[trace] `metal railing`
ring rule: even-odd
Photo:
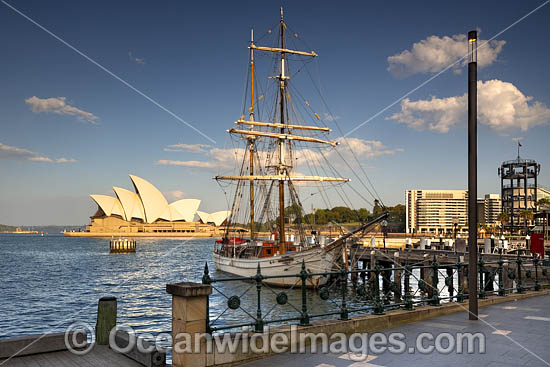
[[[259,264],[255,276],[245,277],[212,278],[206,263],[201,283],[210,285],[226,302],[224,310],[217,315],[213,315],[207,301],[207,332],[211,333],[226,330],[253,327],[255,332],[262,332],[267,324],[283,324],[296,321],[301,326],[310,325],[310,319],[337,316],[341,320],[348,320],[351,314],[368,314],[383,315],[387,310],[398,309],[412,310],[419,305],[440,306],[442,302],[456,302],[461,303],[468,298],[468,287],[467,282],[468,264],[460,261],[462,257],[457,256],[457,261],[453,263],[439,264],[435,254],[433,259],[411,264],[406,259],[403,264],[383,261],[376,261],[367,268],[350,270],[343,268],[329,272],[317,273],[309,272],[304,261],[298,274],[278,275],[263,275]],[[478,262],[478,298],[483,299],[491,295],[505,296],[513,292],[522,293],[530,289],[538,291],[544,286],[550,285],[550,271],[537,255],[522,258],[519,253],[515,259],[504,259],[500,251],[497,261],[485,261],[481,253]],[[291,288],[274,289],[265,282],[276,278],[297,278],[296,282]],[[217,285],[227,282],[238,282],[246,289],[238,295],[229,295]],[[240,311],[245,321],[231,322],[219,322],[228,311]],[[313,302],[316,298],[332,307],[326,312],[314,313],[308,301]],[[308,279],[319,276],[326,277],[327,283],[318,289],[307,289]],[[273,304],[266,313],[262,307],[262,299],[266,296],[263,292],[270,292],[274,298],[268,302]],[[276,307],[287,307],[287,316],[270,318],[269,316]],[[247,293],[255,310],[248,310],[241,304],[241,300]],[[292,291],[296,297],[296,302],[291,301],[289,295]],[[379,263],[385,263],[387,267],[382,267]],[[249,292],[254,288],[254,296]]]

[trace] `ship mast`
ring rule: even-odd
[[[284,180],[279,180],[279,250],[281,255],[286,253],[285,228],[285,219],[284,214],[285,210],[284,205]],[[284,51],[280,53],[281,70],[279,78],[280,92],[280,122],[281,126],[280,131],[281,135],[285,135],[285,120],[284,116],[285,86],[286,82],[285,71],[285,53]],[[285,139],[279,138],[279,163],[278,172],[280,176],[284,176],[285,174],[284,156],[286,148]],[[281,6],[280,32],[281,50],[285,50],[285,26],[283,16],[283,9]]]
[[[249,121],[254,121],[254,48],[250,46],[250,62],[251,84],[251,103],[249,117]],[[254,211],[254,180],[249,181],[250,191],[250,239],[254,241],[255,234]],[[250,166],[250,176],[254,175],[254,156],[255,136],[249,134],[248,138],[249,150],[250,158],[249,156]],[[252,28],[251,33],[251,46],[255,45],[254,44],[254,34]],[[253,131],[253,125],[250,125],[250,130]]]
[[[307,52],[285,48],[285,31],[286,25],[283,18],[283,10],[281,6],[280,31],[280,40],[279,47],[272,47],[258,46],[254,44],[253,31],[251,35],[250,51],[251,93],[251,102],[249,110],[249,119],[245,121],[244,116],[234,123],[248,128],[233,128],[227,131],[232,134],[244,135],[247,142],[250,163],[249,170],[249,175],[231,176],[215,176],[215,180],[249,181],[250,195],[250,219],[251,239],[255,238],[254,187],[254,181],[267,181],[278,182],[279,193],[278,197],[279,209],[279,230],[278,237],[280,254],[286,254],[285,227],[285,182],[289,180],[289,186],[292,190],[290,181],[305,182],[349,182],[347,178],[298,175],[293,175],[289,168],[293,166],[286,158],[287,151],[291,148],[292,140],[336,146],[339,142],[321,139],[312,136],[296,135],[292,130],[329,133],[329,127],[310,126],[297,124],[289,124],[286,113],[287,91],[287,83],[290,78],[286,74],[286,54],[314,57],[319,56],[313,51]],[[279,81],[279,120],[271,122],[255,121],[254,104],[254,50],[278,53],[280,57],[280,75],[273,77]],[[262,137],[276,140],[275,149],[278,149],[278,161],[274,167],[273,173],[265,175],[254,172],[254,153],[257,149],[255,142]],[[235,199],[239,196],[237,192]]]

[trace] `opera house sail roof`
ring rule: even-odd
[[[209,214],[205,212],[200,211],[196,211],[203,223],[213,223],[217,226],[219,226],[229,217],[230,211],[220,211],[213,213]]]
[[[129,175],[133,185],[135,192],[119,187],[112,187],[116,196],[98,195],[89,195],[98,205],[100,215],[108,217],[113,216],[117,216],[126,221],[137,221],[150,224],[159,221],[164,221],[173,222],[178,221],[193,222],[197,213],[202,223],[212,223],[219,227],[229,216],[230,211],[221,211],[210,214],[198,211],[199,206],[201,201],[197,199],[181,199],[169,204],[164,195],[152,184],[144,179],[134,175]]]

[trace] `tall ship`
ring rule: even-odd
[[[314,274],[330,271],[342,265],[346,258],[346,245],[356,234],[367,231],[385,218],[387,213],[360,224],[353,231],[343,231],[335,238],[326,238],[316,231],[308,230],[314,228],[304,213],[302,200],[305,193],[308,199],[317,193],[331,195],[351,180],[340,176],[326,157],[326,148],[333,149],[343,140],[330,140],[330,129],[291,83],[291,77],[299,73],[310,60],[318,56],[314,51],[299,51],[288,46],[289,29],[283,18],[282,8],[277,31],[268,30],[267,35],[272,36],[272,46],[260,46],[255,43],[253,30],[251,34],[249,64],[243,113],[228,132],[239,147],[233,149],[240,172],[236,175],[219,175],[214,178],[222,185],[233,185],[234,189],[230,215],[226,223],[223,238],[215,242],[213,258],[217,269],[232,274],[246,277],[255,275],[260,267],[262,276],[286,276],[264,279],[265,283],[276,286],[289,287],[300,283],[300,278],[289,276],[300,272],[303,264],[312,276],[307,279],[307,287],[319,287],[327,282],[328,277]],[[265,88],[258,82],[255,58],[271,61]],[[299,173],[301,165],[309,167],[309,174]],[[293,92],[298,94],[303,103],[294,100]],[[290,38],[292,42],[298,38],[295,32]],[[336,175],[320,175],[331,171]]]

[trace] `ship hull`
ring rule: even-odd
[[[214,262],[217,269],[234,275],[245,277],[251,277],[257,274],[258,263],[260,266],[262,276],[280,276],[295,275],[299,274],[302,269],[302,262],[304,262],[308,273],[317,273],[330,272],[334,267],[337,262],[338,251],[326,252],[320,248],[312,249],[288,254],[262,258],[248,258],[248,259],[228,257],[214,253]],[[282,287],[302,286],[300,277],[282,277],[280,278],[271,278],[263,280],[263,283],[273,286]],[[315,275],[307,278],[306,286],[310,288],[316,288],[326,284],[328,280],[328,276],[320,275]]]

